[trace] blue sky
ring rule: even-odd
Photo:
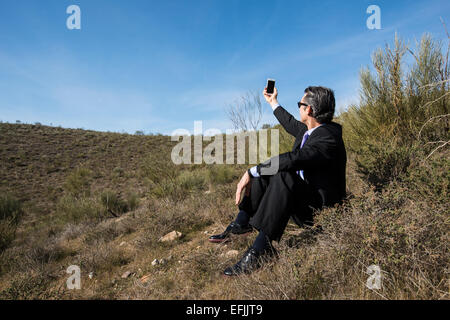
[[[440,40],[446,38],[439,16],[450,26],[450,2],[437,0],[419,1],[374,1],[226,0],[157,1],[149,0],[39,0],[1,0],[0,5],[0,121],[52,124],[56,126],[131,133],[137,131],[170,134],[176,129],[183,128],[193,132],[194,121],[203,120],[203,129],[216,128],[224,132],[232,127],[224,108],[249,90],[261,93],[268,78],[276,78],[280,103],[298,118],[297,102],[308,85],[323,85],[334,89],[339,111],[358,99],[358,73],[362,66],[370,65],[371,54],[375,49],[393,41],[395,31],[412,45],[427,31]],[[66,8],[73,3],[81,7],[81,30],[68,30]],[[377,4],[381,10],[381,30],[369,30],[366,25],[368,5]],[[269,105],[264,102],[264,115],[262,123],[277,123]]]

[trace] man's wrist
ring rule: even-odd
[[[270,103],[270,104],[273,110],[274,110],[279,106],[280,106],[279,102],[276,100]]]

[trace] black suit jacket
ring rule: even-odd
[[[286,131],[296,138],[292,151],[271,158],[264,162],[257,165],[257,172],[261,175],[265,175],[263,167],[270,167],[276,157],[278,161],[278,171],[293,171],[304,170],[303,174],[306,182],[313,188],[317,190],[322,198],[322,206],[331,206],[336,203],[341,203],[342,199],[346,197],[346,164],[347,160],[345,146],[342,137],[342,126],[334,122],[327,123],[315,129],[300,150],[300,145],[304,134],[308,129],[306,125],[296,119],[287,111],[281,105],[274,110],[274,114]]]

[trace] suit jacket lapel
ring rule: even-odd
[[[296,139],[293,146],[292,151],[297,150],[295,149],[299,148],[301,142],[300,142],[301,140],[299,139],[300,135],[299,134],[296,138]]]
[[[301,142],[303,138],[304,133],[308,130],[306,129],[307,130],[302,130],[297,136],[295,141],[294,144],[292,151],[293,151],[297,148],[300,148]],[[320,128],[318,128],[314,130],[308,138],[305,143],[304,146],[308,143],[313,135],[317,134],[317,130]],[[322,125],[323,126],[327,124]]]
[[[292,151],[293,151],[300,147],[302,139],[304,134],[307,130],[302,130],[296,137],[296,139],[293,146]]]

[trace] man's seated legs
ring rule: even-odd
[[[307,185],[305,181],[298,176],[295,172],[287,171],[281,171],[271,177],[270,182],[263,197],[261,199],[258,208],[250,220],[250,224],[258,230],[263,230],[271,240],[280,241],[282,235],[291,215],[301,208],[300,203],[306,201],[307,196],[304,191]]]
[[[260,192],[256,193],[259,197],[257,202],[251,201],[255,199],[243,199],[240,205],[242,209],[253,210],[251,215],[250,224],[260,231],[252,246],[247,251],[239,262],[232,267],[225,269],[224,274],[228,276],[251,272],[261,266],[261,258],[273,256],[276,252],[271,243],[273,239],[279,241],[283,232],[292,213],[295,212],[296,205],[301,197],[305,182],[300,182],[298,177],[292,172],[280,172],[267,179],[263,179],[266,183],[264,186],[264,193]]]
[[[211,242],[223,242],[221,241],[212,241],[211,238],[217,237],[227,239],[230,233],[235,233],[239,234],[242,230],[242,225],[247,225],[249,229],[253,226],[260,231],[253,244],[247,251],[239,262],[232,267],[225,269],[224,274],[228,276],[251,272],[261,266],[261,258],[273,256],[276,252],[272,245],[273,240],[279,241],[290,218],[292,215],[296,222],[304,222],[312,219],[308,205],[310,203],[316,206],[321,200],[313,193],[305,181],[298,176],[295,172],[289,172],[283,171],[271,176],[264,176],[256,178],[252,178],[252,184],[250,196],[244,196],[239,206],[240,211],[235,221],[234,220],[223,234],[210,237]]]
[[[215,243],[221,243],[229,240],[230,234],[247,234],[253,230],[252,226],[248,223],[254,214],[259,205],[260,200],[264,194],[269,182],[270,177],[259,177],[257,178],[252,178],[252,184],[250,194],[249,196],[244,196],[241,202],[238,206],[240,210],[238,214],[236,219],[220,234],[214,235],[209,237],[209,241]]]

